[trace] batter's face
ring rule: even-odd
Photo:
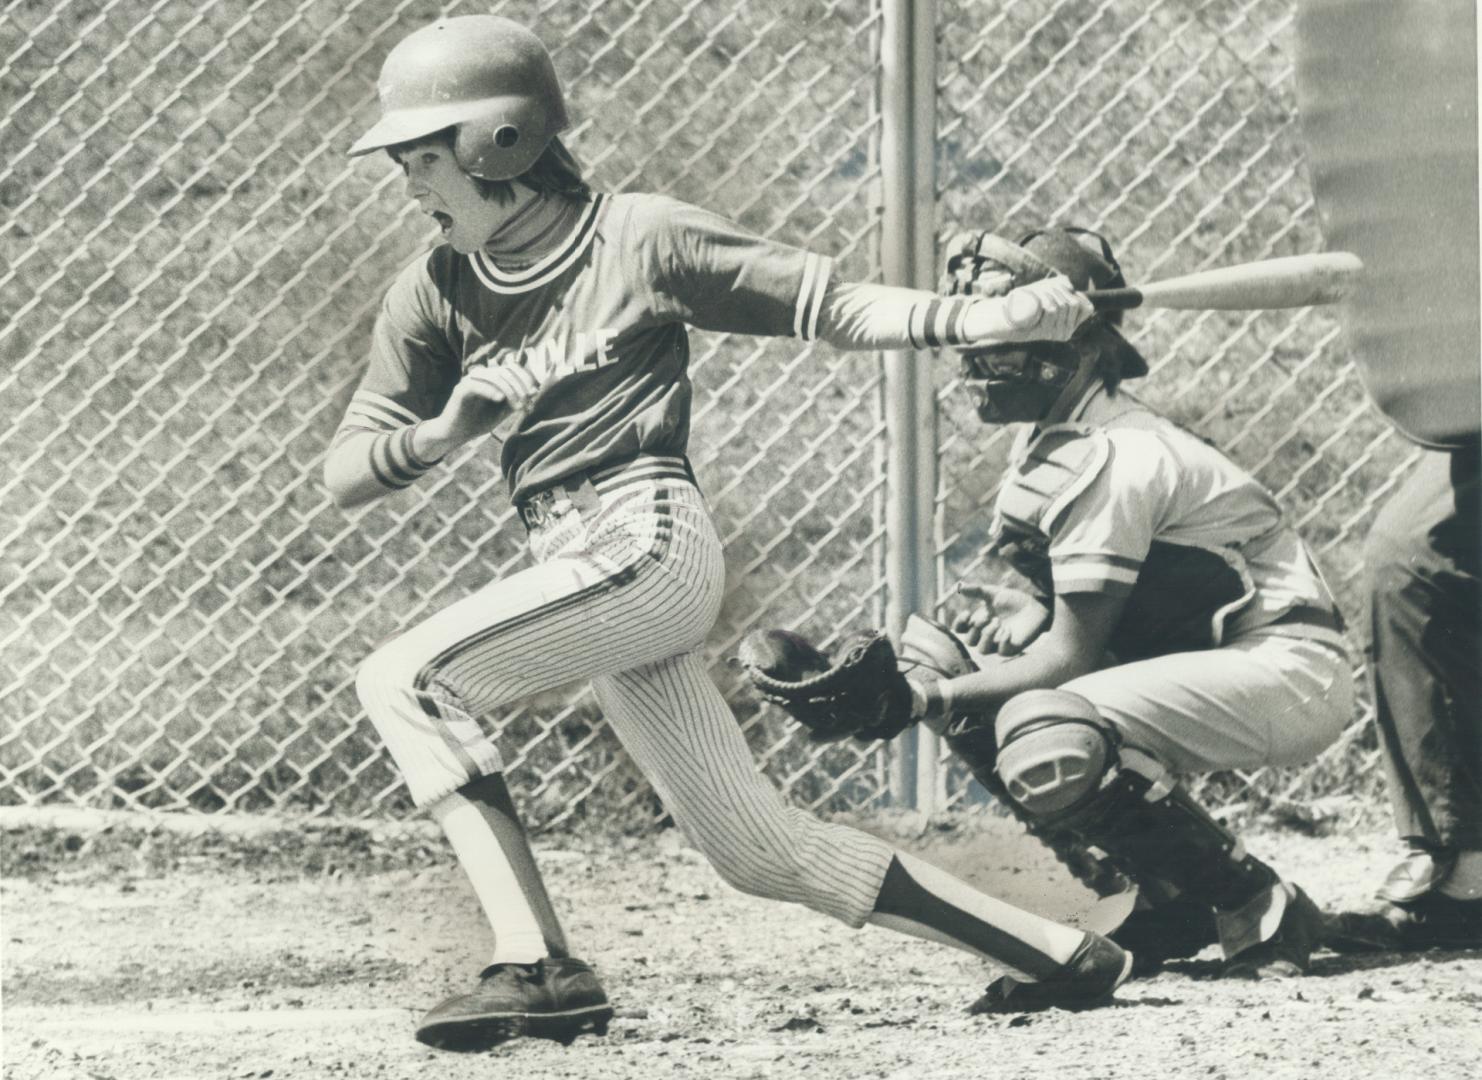
[[[440,140],[429,140],[409,145],[399,150],[397,156],[406,176],[408,196],[417,201],[423,212],[430,214],[440,225],[443,238],[459,253],[470,254],[479,251],[488,239],[517,212],[534,193],[521,185],[512,185],[518,197],[508,202],[485,198],[474,179],[456,161],[452,148]]]

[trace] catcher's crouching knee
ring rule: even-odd
[[[995,723],[998,775],[1010,798],[1031,817],[1041,819],[1055,818],[1075,808],[1097,792],[1109,770],[1115,769],[1117,761],[1115,730],[1090,701],[1078,694],[1057,690],[1031,690],[1015,696],[1002,706]]]

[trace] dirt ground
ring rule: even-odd
[[[320,826],[278,832],[257,824],[226,832],[149,825],[9,821],[3,831],[4,1080],[157,1080],[515,1076],[633,1078],[675,1077],[944,1078],[1194,1078],[1472,1078],[1482,1057],[1482,952],[1351,957],[1320,953],[1308,978],[1260,983],[1219,981],[1209,954],[1121,988],[1116,1005],[1090,1012],[976,1019],[964,1014],[991,974],[969,955],[871,929],[855,932],[811,912],[742,896],[731,890],[677,834],[543,837],[536,846],[574,945],[599,968],[618,1011],[607,1037],[584,1036],[571,1047],[522,1040],[480,1056],[434,1052],[412,1041],[411,1028],[421,1010],[471,983],[491,943],[473,895],[438,837],[417,828],[384,833]],[[925,826],[908,818],[867,825],[1009,899],[1073,919],[1086,911],[1087,897],[1006,821],[977,818]],[[1317,836],[1255,829],[1246,842],[1297,878],[1323,906],[1362,906],[1394,850],[1382,834]]]

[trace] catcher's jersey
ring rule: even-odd
[[[1099,592],[1125,597],[1130,608],[1123,618],[1128,648],[1141,656],[1206,647],[1280,621],[1284,632],[1323,639],[1342,647],[1341,623],[1330,595],[1301,540],[1270,493],[1222,453],[1126,394],[1096,393],[1076,422],[1022,430],[1010,454],[1010,467],[995,506],[993,533],[1001,549],[1014,550],[1017,563],[1052,593]]]
[[[684,455],[688,441],[691,405],[686,325],[714,331],[812,339],[832,263],[821,256],[753,235],[715,214],[661,195],[595,195],[565,243],[526,269],[504,271],[481,253],[466,257],[444,244],[402,271],[387,293],[375,328],[369,364],[341,428],[387,431],[439,414],[461,376],[473,365],[519,363],[536,375],[540,389],[503,444],[501,467],[516,500],[574,474],[641,454]],[[371,452],[388,456],[376,472],[389,487],[405,486],[413,477],[396,469],[395,446]]]

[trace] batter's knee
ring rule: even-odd
[[[1095,794],[1117,763],[1117,732],[1088,699],[1071,692],[1047,689],[1027,691],[1009,700],[1000,710],[994,726],[997,744],[997,774],[1013,802],[1033,818],[1046,819],[1070,813]]]
[[[425,674],[425,662],[399,638],[378,647],[357,670],[356,693],[393,760],[397,765],[417,806],[428,806],[481,775],[503,770],[498,751],[455,695]]]
[[[391,639],[377,647],[360,665],[356,674],[355,689],[359,700],[377,726],[381,723],[380,717],[387,714],[387,704],[414,696],[416,671],[407,664],[403,650],[398,648],[399,639]]]

